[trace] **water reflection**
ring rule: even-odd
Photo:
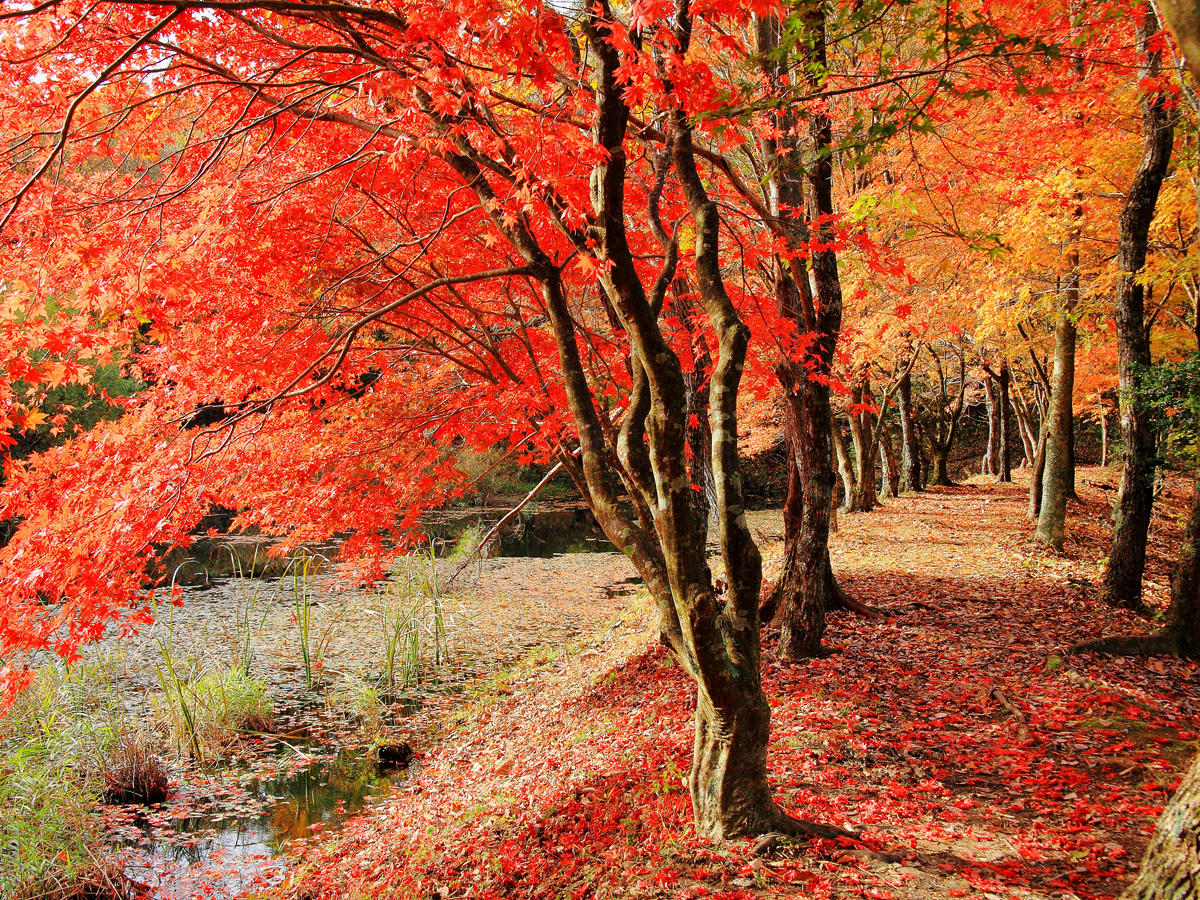
[[[362,810],[374,798],[384,796],[392,782],[404,777],[404,772],[379,773],[373,758],[360,751],[343,750],[335,755],[317,759],[299,766],[287,765],[271,774],[243,775],[235,783],[215,789],[211,802],[197,804],[205,812],[188,811],[188,797],[180,797],[178,808],[164,807],[160,812],[143,815],[135,823],[141,833],[135,838],[126,830],[127,874],[146,885],[153,897],[233,897],[271,886],[283,876],[284,866],[280,857],[293,842],[339,827],[349,817]]]

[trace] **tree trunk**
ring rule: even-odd
[[[941,447],[935,446],[933,449],[933,464],[934,474],[933,483],[942,486],[952,486],[953,482],[950,476],[948,468],[948,462],[950,451],[950,447]]]
[[[895,498],[899,496],[900,474],[893,442],[891,430],[885,423],[880,422],[879,426],[881,430],[879,439],[884,480],[884,496]]]
[[[843,511],[848,510],[855,493],[855,481],[853,469],[840,422],[835,417],[831,417],[831,433],[836,454],[838,472],[843,488],[843,501],[841,507]]]
[[[1016,402],[1012,404],[1017,422],[1024,453],[1024,460],[1022,465],[1032,467],[1034,462],[1039,437],[1034,425],[1033,414],[1022,393],[1018,381],[1013,380],[1011,384],[1015,388]]]
[[[835,491],[833,421],[828,383],[841,324],[842,298],[836,253],[830,248],[813,252],[809,269],[801,259],[776,256],[775,293],[778,313],[795,323],[798,331],[817,335],[803,361],[789,359],[776,368],[785,392],[787,441],[789,446],[789,490],[785,513],[785,545],[783,565],[772,600],[780,625],[779,655],[787,659],[800,659],[818,654],[825,627],[825,614],[837,591],[828,555]],[[807,138],[816,160],[806,171],[800,163],[806,152],[795,108],[786,105],[778,111],[779,134],[763,138],[761,147],[771,175],[768,181],[770,208],[779,223],[777,228],[792,250],[800,250],[811,238],[805,221],[788,213],[806,208],[805,177],[807,173],[809,218],[826,221],[832,213],[833,168],[828,155],[822,152],[832,138],[829,119],[821,114],[810,118]],[[755,35],[764,77],[773,89],[785,95],[792,77],[789,59],[777,53],[782,27],[774,16],[756,19]],[[820,66],[824,59],[824,14],[819,6],[809,10],[806,23],[811,39],[804,56]],[[829,247],[833,245],[831,224],[818,225],[818,237]]]
[[[936,353],[932,353],[938,373],[939,383],[939,405],[935,412],[936,432],[928,434],[933,462],[935,483],[944,486],[953,486],[948,469],[949,456],[953,446],[964,403],[966,384],[966,350],[960,345],[959,350],[958,394],[954,404],[949,407],[948,400],[947,379],[940,358]]]
[[[1170,634],[1177,648],[1178,654],[1194,660],[1200,660],[1200,471],[1194,479],[1192,501],[1184,541],[1172,572],[1171,585],[1171,603],[1167,613],[1166,631]]]
[[[856,412],[852,410],[850,419],[855,458],[855,487],[848,510],[854,512],[866,512],[872,510],[877,504],[876,475],[876,445],[873,439],[875,416],[869,410],[861,409]],[[864,381],[862,385],[853,388],[852,397],[856,408],[872,402],[869,381]]]
[[[1101,431],[1101,460],[1100,464],[1102,468],[1107,467],[1108,461],[1108,440],[1107,417],[1107,411],[1104,404],[1103,397],[1100,401],[1099,418],[1099,423]]]
[[[1121,426],[1123,438],[1123,472],[1114,517],[1113,544],[1100,589],[1100,597],[1111,604],[1130,609],[1142,608],[1142,584],[1147,536],[1153,501],[1153,475],[1155,463],[1155,439],[1150,414],[1136,403],[1141,369],[1152,363],[1144,309],[1144,286],[1137,280],[1146,258],[1149,230],[1161,186],[1167,170],[1174,137],[1174,113],[1167,97],[1160,94],[1142,98],[1143,154],[1129,190],[1118,227],[1117,261],[1121,272],[1115,314],[1117,328]],[[1159,27],[1152,8],[1147,6],[1138,33],[1139,47],[1146,56],[1141,78],[1158,77],[1161,51],[1149,49],[1149,42]]]
[[[1163,628],[1148,635],[1114,636],[1081,643],[1071,648],[1071,652],[1091,651],[1124,656],[1147,655],[1174,655],[1200,661],[1200,468],[1194,475],[1192,502],[1184,539],[1172,571],[1171,588],[1171,601]]]
[[[1043,483],[1048,435],[1048,424],[1047,417],[1043,417],[1038,438],[1032,466],[1031,477],[1029,491],[1028,518],[1036,523],[1039,519],[1043,489]]]
[[[999,405],[996,386],[992,378],[986,377],[984,381],[986,404],[988,415],[988,440],[981,464],[981,475],[997,475],[999,471]]]
[[[914,421],[911,390],[911,374],[905,374],[900,381],[898,389],[898,400],[902,447],[899,491],[906,492],[923,490],[920,441]]]
[[[1200,893],[1200,790],[1200,755],[1198,755],[1183,778],[1175,794],[1162,813],[1135,880],[1121,895],[1121,900],[1194,900]]]
[[[1161,816],[1141,864],[1137,878],[1120,897],[1124,900],[1190,900],[1200,896],[1200,756],[1196,756]],[[1172,600],[1166,627],[1160,632],[1144,637],[1106,639],[1076,648],[1121,654],[1172,653],[1194,659],[1200,658],[1200,475],[1199,471],[1194,481],[1192,501],[1186,536],[1172,575]]]
[[[780,632],[779,654],[785,658],[800,659],[818,655],[825,628],[825,614],[834,604],[834,584],[828,552],[828,540],[835,483],[832,464],[832,420],[828,412],[828,395],[825,386],[810,382],[799,399],[806,408],[793,417],[795,442],[791,445],[799,449],[797,460],[796,487],[803,491],[803,499],[797,505],[791,498],[791,481],[789,485],[789,515],[800,514],[793,534],[785,536],[784,560],[775,596]],[[822,405],[826,414],[820,416]]]
[[[1035,539],[1061,552],[1064,548],[1066,503],[1072,491],[1071,462],[1071,424],[1073,413],[1074,362],[1076,331],[1073,319],[1075,302],[1078,294],[1078,282],[1074,279],[1067,289],[1055,330],[1055,350],[1052,380],[1052,392],[1047,418],[1049,424],[1045,448],[1041,498]],[[1079,277],[1077,265],[1072,279]]]
[[[1001,367],[999,383],[999,403],[1000,407],[999,418],[1000,465],[998,473],[998,480],[1003,483],[1012,483],[1012,466],[1010,440],[1011,422],[1010,384],[1011,376],[1007,361]]]

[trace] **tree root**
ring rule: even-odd
[[[838,827],[792,817],[780,808],[776,807],[772,831],[767,834],[775,834],[792,837],[819,838],[853,843],[852,852],[859,856],[882,862],[892,863],[902,861],[903,857],[893,854],[873,850],[865,846],[861,835]]]
[[[992,698],[1015,719],[1018,724],[1018,732],[1019,736],[1022,741],[1027,740],[1029,736],[1029,732],[1026,719],[1024,715],[1007,697],[999,688],[992,688],[988,693],[988,697]]]
[[[864,604],[850,596],[834,579],[832,585],[832,599],[831,608],[844,610],[872,620],[882,619],[887,615],[884,610]],[[765,627],[773,621],[778,611],[779,605],[779,590],[773,585],[766,593],[767,599],[761,603],[759,612],[761,625]]]
[[[1137,656],[1181,656],[1180,642],[1174,633],[1164,628],[1147,635],[1125,635],[1109,636],[1076,644],[1066,650],[1066,654],[1075,654],[1083,652],[1094,652],[1112,656],[1128,657]]]
[[[883,618],[887,615],[883,610],[862,603],[856,600],[848,594],[835,581],[835,607],[857,614],[865,618],[874,620]]]
[[[1071,682],[1098,692],[1112,694],[1122,697],[1124,702],[1155,715],[1161,715],[1164,710],[1141,699],[1127,690],[1100,680],[1092,678],[1072,668],[1067,667],[1064,671],[1066,678]]]

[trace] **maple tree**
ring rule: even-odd
[[[1019,3],[951,11],[942,5],[637,2],[626,11],[608,4],[251,2],[112,3],[102,10],[70,1],[5,5],[4,56],[15,74],[4,96],[9,240],[0,250],[7,274],[5,428],[35,425],[37,402],[12,387],[87,381],[89,368],[123,358],[148,384],[126,415],[28,463],[8,461],[3,513],[24,520],[3,555],[7,606],[0,641],[12,687],[24,679],[21,651],[50,648],[68,657],[116,620],[136,628],[147,559],[162,545],[182,544],[213,502],[241,509],[237,524],[281,535],[281,550],[334,531],[354,530],[345,552],[374,552],[374,571],[422,512],[466,490],[454,451],[501,445],[565,468],[610,539],[632,560],[658,607],[662,639],[697,685],[696,735],[689,785],[698,830],[712,838],[779,829],[837,836],[841,830],[791,819],[772,801],[765,772],[770,711],[759,674],[761,559],[745,520],[738,452],[740,393],[781,381],[790,450],[786,561],[777,592],[784,656],[817,653],[827,610],[839,601],[827,548],[838,432],[830,422],[846,296],[862,291],[860,334],[872,334],[866,313],[897,319],[895,301],[869,310],[866,301],[906,290],[903,266],[837,201],[868,193],[834,163],[866,152],[913,124],[937,131],[937,98],[1015,93],[1019,59],[1046,51],[1073,28],[1069,9],[1050,10],[1015,52],[1006,36],[1028,11]],[[920,359],[939,370],[932,408],[935,481],[949,483],[947,461],[967,389],[968,341],[958,327],[930,335]],[[876,408],[857,381],[857,505],[873,505],[875,457],[889,403]],[[911,400],[912,334],[897,328],[904,364],[881,364],[900,400],[907,483],[920,487]],[[719,581],[704,551],[710,514],[720,543]]]
[[[1122,485],[1114,518],[1115,523],[1113,545],[1103,579],[1102,594],[1109,602],[1134,608],[1141,607],[1141,586],[1153,486],[1154,435],[1145,411],[1138,409],[1135,400],[1138,389],[1137,367],[1150,365],[1151,357],[1144,302],[1145,286],[1138,282],[1138,274],[1145,264],[1149,231],[1161,186],[1169,165],[1174,139],[1174,116],[1166,91],[1143,97],[1141,105],[1144,139],[1143,155],[1128,192],[1119,227],[1118,257],[1122,273],[1117,292],[1116,313],[1121,393],[1121,426],[1124,442]],[[1160,75],[1162,47],[1150,45],[1159,31],[1158,20],[1148,4],[1139,31],[1139,42],[1146,61],[1138,74],[1151,81]]]
[[[700,177],[700,159],[722,170],[723,156],[696,141],[696,116],[716,134],[723,104],[741,102],[737,83],[719,84],[708,48],[692,52],[694,31],[722,46],[709,21],[748,22],[738,5],[643,4],[625,22],[605,5],[579,11],[501,6],[384,8],[283,2],[231,8],[219,2],[161,8],[131,2],[100,22],[72,3],[8,11],[8,54],[25,76],[7,103],[23,117],[61,122],[27,137],[8,172],[23,237],[8,246],[8,262],[44,297],[84,258],[88,274],[72,279],[70,297],[98,332],[132,343],[133,323],[151,322],[150,341],[135,357],[151,386],[128,418],[9,472],[5,511],[25,520],[5,552],[10,586],[4,653],[44,646],[70,657],[77,642],[98,636],[140,586],[144,559],[156,545],[180,543],[213,501],[242,507],[237,524],[283,533],[282,549],[313,535],[355,525],[348,550],[374,549],[463,485],[448,451],[456,442],[525,444],[566,468],[605,531],[636,566],[659,607],[661,636],[700,688],[691,794],[698,826],[712,836],[786,828],[832,835],[840,831],[790,819],[770,799],[764,766],[769,712],[758,675],[759,554],[745,525],[737,456],[737,402],[750,333],[736,302],[754,298],[727,285],[718,197],[753,198],[727,162],[725,184]],[[704,552],[704,521],[686,462],[689,421],[683,347],[707,344],[712,474],[725,583],[719,592]],[[822,316],[835,315],[838,279],[828,178],[817,174],[815,249],[801,227],[782,258],[795,267],[811,251]],[[66,204],[82,223],[67,248],[58,225]],[[788,228],[751,203],[768,241]],[[818,526],[814,570],[823,584],[828,567]],[[819,9],[796,31],[808,40],[822,28]],[[696,310],[666,299],[685,282]],[[85,63],[45,78],[51,59]],[[819,72],[805,87],[819,104],[825,84]],[[829,504],[807,503],[809,518],[827,512]],[[81,521],[93,523],[86,536],[69,540]],[[836,320],[816,329],[832,341]],[[817,141],[830,126],[816,115]]]

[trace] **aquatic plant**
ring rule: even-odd
[[[469,622],[469,612],[454,598],[446,595],[438,570],[438,562],[431,549],[426,548],[407,555],[381,593],[384,647],[381,681],[389,690],[412,687],[423,679],[426,667],[434,673],[449,661],[452,641],[462,641]]]
[[[270,612],[263,607],[260,614],[258,587],[252,587],[254,574],[258,569],[258,548],[256,547],[248,572],[243,569],[239,558],[232,548],[226,547],[230,555],[233,572],[231,583],[233,588],[235,611],[231,642],[233,660],[231,664],[249,676],[258,638]]]
[[[229,667],[185,682],[177,678],[170,679],[158,709],[181,752],[187,748],[199,763],[220,754],[241,734],[271,732],[274,727],[273,709],[267,696],[265,683],[249,676],[239,667]]]

